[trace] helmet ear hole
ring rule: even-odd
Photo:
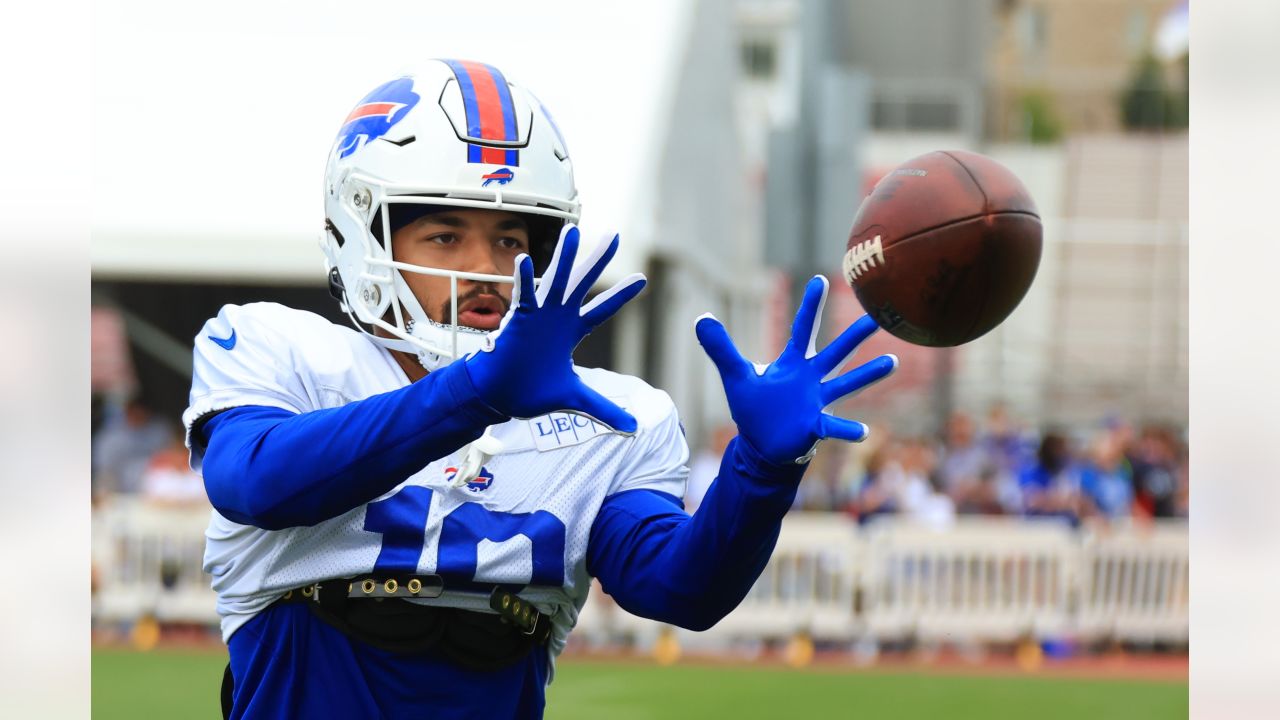
[[[541,276],[548,268],[562,229],[565,223],[563,219],[546,216],[524,214],[523,216],[528,225],[530,248],[530,256],[534,263],[535,275]]]
[[[383,236],[382,209],[380,206],[375,212],[371,221],[370,233],[376,240],[381,247],[386,248],[386,242]]]

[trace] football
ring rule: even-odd
[[[1022,182],[1009,170],[989,157],[965,151],[935,151],[909,160],[886,174],[862,203],[853,222],[841,268],[862,306],[884,330],[910,343],[935,347],[958,346],[984,335],[1008,317],[1027,292],[1037,272],[1042,248],[1042,227],[1037,208]]]

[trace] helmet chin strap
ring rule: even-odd
[[[427,372],[432,372],[448,365],[451,360],[446,359],[443,355],[431,352],[424,349],[419,349],[416,356],[419,363]]]
[[[447,353],[436,352],[419,347],[416,355],[419,362],[428,372],[434,371],[483,348],[489,339],[490,333],[469,328],[439,324],[429,320],[417,324],[411,319],[406,322],[406,329],[410,335],[429,344],[438,346],[441,338],[448,336],[450,348],[456,342],[457,356]],[[485,464],[504,449],[503,443],[492,435],[492,427],[487,427],[481,437],[462,448],[464,457],[455,474],[451,485],[456,488],[461,488],[478,477]]]
[[[485,349],[491,342],[496,331],[481,330],[460,325],[437,322],[428,315],[405,281],[402,272],[397,268],[394,278],[395,290],[408,317],[403,319],[403,333],[416,342],[411,343],[418,362],[429,372],[439,370],[455,361]],[[479,477],[484,465],[504,449],[503,443],[492,435],[492,427],[487,427],[481,436],[462,448],[463,458],[451,483],[453,487],[460,488]],[[451,283],[451,299],[455,321],[459,303],[456,278]]]

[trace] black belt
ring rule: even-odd
[[[376,574],[361,577],[326,580],[288,591],[276,603],[306,603],[317,616],[347,634],[371,645],[395,652],[420,652],[438,648],[464,666],[482,669],[508,664],[523,657],[534,646],[546,646],[552,631],[552,619],[516,593],[495,586],[488,599],[493,614],[442,606],[396,601],[439,597],[444,589],[444,580],[438,575],[410,575]]]
[[[338,609],[349,598],[377,599],[400,598],[435,598],[442,594],[444,587],[443,577],[435,575],[392,575],[381,574],[355,578],[327,580],[287,591],[281,600],[288,602],[299,601],[315,601],[323,607]]]
[[[315,616],[351,637],[384,650],[408,653],[435,653],[460,666],[472,670],[489,671],[508,666],[525,658],[533,648],[546,646],[552,627],[551,619],[518,594],[495,587],[490,596],[489,605],[497,614],[483,613],[456,608],[403,602],[407,597],[433,598],[442,595],[445,582],[438,576],[377,574],[363,577],[329,580],[290,590],[271,605],[305,602]],[[230,718],[234,694],[234,681],[229,663],[225,670],[221,690],[223,718]]]

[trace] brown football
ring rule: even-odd
[[[958,346],[982,336],[1007,318],[1023,298],[1035,277],[1042,249],[1042,227],[1036,206],[1022,182],[1005,167],[983,155],[961,151],[936,151],[909,160],[885,175],[863,202],[853,222],[843,263],[843,273],[863,307],[883,329],[906,341],[928,347]]]

